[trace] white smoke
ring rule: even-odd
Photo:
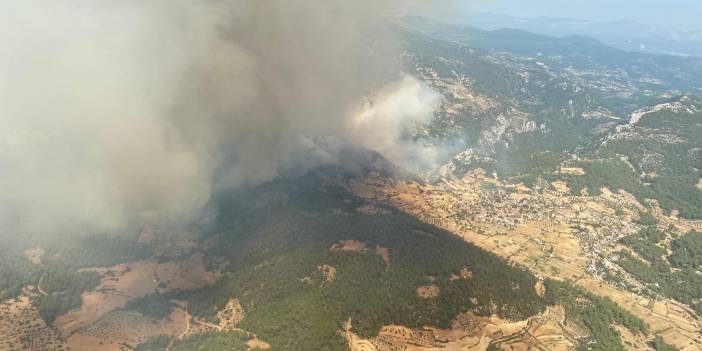
[[[439,102],[439,96],[425,85],[410,76],[405,76],[402,80],[391,83],[381,89],[364,104],[360,111],[356,113],[350,121],[350,132],[349,139],[359,145],[379,152],[392,161],[405,169],[417,172],[425,171],[435,168],[440,155],[436,147],[417,143],[411,139],[413,129],[423,124],[430,122],[434,115],[434,110]]]

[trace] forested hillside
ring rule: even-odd
[[[375,336],[383,325],[397,324],[415,327],[430,325],[446,328],[457,314],[469,310],[481,315],[496,313],[507,318],[524,319],[541,311],[546,304],[534,291],[535,278],[521,268],[511,267],[501,259],[477,248],[448,233],[388,207],[373,215],[361,213],[358,208],[364,205],[338,186],[322,187],[318,179],[306,178],[293,184],[274,183],[246,195],[223,199],[218,228],[213,234],[218,244],[207,253],[211,260],[225,259],[229,262],[227,275],[213,287],[181,296],[188,301],[191,313],[210,317],[232,297],[238,297],[247,313],[240,327],[253,332],[279,350],[344,350],[346,346],[338,332],[346,319],[351,318],[356,332],[365,337]],[[427,299],[417,295],[418,286],[438,286],[439,296]],[[361,243],[363,247],[352,250],[334,250],[333,246],[345,241]],[[472,272],[471,279],[452,281],[448,278],[466,268]],[[334,267],[334,279],[325,278],[318,268],[323,265]],[[246,203],[256,203],[260,204],[241,211]],[[259,199],[272,199],[262,205]]]
[[[454,235],[391,208],[367,204],[331,181],[327,171],[292,180],[279,180],[255,189],[233,193],[218,199],[220,211],[216,224],[202,240],[208,243],[207,257],[212,262],[227,262],[226,274],[212,287],[195,291],[166,293],[163,297],[187,301],[188,312],[216,324],[216,315],[232,297],[241,302],[245,315],[238,327],[269,343],[273,350],[346,350],[348,346],[340,333],[346,320],[350,320],[354,332],[365,338],[376,337],[381,327],[392,324],[416,328],[427,326],[449,328],[456,315],[469,311],[478,316],[498,315],[509,320],[523,320],[541,313],[546,306],[559,304],[566,307],[568,317],[590,331],[587,339],[602,345],[598,350],[624,349],[618,334],[607,327],[612,323],[618,323],[637,333],[648,333],[643,322],[607,299],[596,297],[566,283],[548,282],[544,298],[536,291],[537,279],[523,268],[510,265],[503,259],[482,250]],[[188,340],[188,345],[210,345],[213,337]],[[155,338],[140,349],[161,351]],[[421,287],[431,287],[435,294],[421,294]],[[218,336],[223,342],[231,338],[225,334]]]

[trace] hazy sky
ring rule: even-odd
[[[605,21],[626,19],[644,23],[664,24],[687,30],[702,29],[702,0],[697,0],[479,0],[475,1],[459,1],[465,10],[471,12],[489,12],[505,14],[520,17],[562,17]]]

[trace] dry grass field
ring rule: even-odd
[[[128,351],[149,338],[160,335],[169,335],[180,338],[206,331],[240,330],[236,326],[245,317],[244,310],[235,297],[218,314],[219,324],[212,324],[197,320],[188,314],[186,305],[179,301],[173,301],[177,307],[173,308],[168,318],[158,320],[147,317],[136,311],[121,309],[133,298],[142,297],[157,291],[162,293],[177,289],[182,290],[198,289],[213,284],[221,274],[219,268],[209,272],[204,265],[203,256],[189,233],[163,236],[153,225],[146,225],[139,238],[142,244],[153,246],[155,252],[171,259],[165,260],[147,259],[119,264],[111,267],[88,268],[83,270],[97,272],[102,279],[95,289],[83,294],[81,307],[57,317],[52,326],[46,326],[32,302],[32,297],[38,294],[35,286],[26,287],[22,296],[0,304],[0,351],[40,350],[59,351]],[[363,250],[380,256],[389,263],[389,252],[381,246],[369,251],[362,243],[346,242],[341,244],[340,250]],[[25,258],[34,264],[42,265],[43,250],[39,247],[24,251]],[[247,344],[250,349],[266,349],[270,347],[267,343],[254,337]],[[334,267],[321,267],[324,278],[330,281],[334,279]]]
[[[85,293],[82,297],[83,301],[81,308],[70,312],[57,318],[54,324],[63,336],[71,335],[78,330],[93,324],[109,313],[124,306],[130,299],[147,295],[157,290],[163,292],[175,289],[194,289],[215,283],[217,273],[206,271],[202,261],[202,254],[197,253],[183,260],[160,263],[152,259],[120,264],[112,267],[91,269],[101,274],[102,278],[100,285],[93,291]]]
[[[146,317],[135,311],[116,311],[109,313],[96,322],[80,329],[67,339],[67,344],[72,351],[127,351],[131,347],[135,346],[151,337],[162,335],[177,335],[185,329],[187,323],[185,315],[179,310],[174,310],[168,318],[161,320],[154,320]]]
[[[60,338],[58,333],[54,330],[46,325],[36,308],[32,305],[31,300],[34,294],[30,286],[24,289],[23,294],[16,298],[8,300],[0,304],[0,350],[5,351],[36,351],[40,350],[53,351],[59,351],[66,350],[64,342]]]
[[[562,307],[556,306],[547,309],[544,313],[523,321],[506,321],[495,316],[489,317],[478,317],[470,313],[465,313],[458,316],[454,320],[450,329],[441,329],[426,327],[420,330],[416,330],[396,325],[391,325],[381,328],[377,337],[367,340],[359,337],[351,332],[351,320],[346,323],[345,337],[352,351],[389,351],[393,350],[422,351],[438,350],[449,351],[486,351],[491,344],[503,350],[545,350],[564,351],[573,350],[576,343],[575,337],[582,334],[580,330],[575,330],[565,323],[565,313]]]

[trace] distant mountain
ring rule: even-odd
[[[699,110],[696,96],[702,95],[702,59],[624,51],[607,45],[595,39],[581,36],[555,37],[514,29],[483,30],[411,16],[405,18],[407,72],[413,72],[444,97],[434,122],[417,130],[417,138],[452,145],[458,140],[466,146],[441,168],[432,172],[432,176],[460,175],[479,166],[500,176],[533,184],[541,179],[554,180],[560,178],[567,180],[575,194],[586,187],[590,194],[597,194],[602,186],[628,190],[642,202],[647,198],[658,199],[663,209],[670,212],[677,210],[683,217],[702,218],[702,194],[695,189],[702,167],[699,161]],[[574,164],[587,170],[587,176],[558,176],[560,167]],[[654,114],[664,125],[648,126]],[[626,134],[627,140],[609,141]]]
[[[470,26],[454,25],[421,17],[407,16],[404,21],[411,30],[435,39],[471,48],[516,55],[523,59],[542,62],[554,68],[563,69],[572,68],[576,69],[619,70],[629,76],[640,78],[644,76],[654,77],[662,81],[653,83],[684,90],[702,88],[702,59],[667,55],[659,55],[621,50],[595,38],[581,35],[571,35],[559,37],[535,33],[520,29],[506,29],[484,30]]]
[[[702,29],[694,31],[687,31],[665,26],[649,24],[644,24],[632,21],[611,21],[605,22],[560,18],[541,17],[537,18],[520,18],[503,15],[484,13],[472,13],[456,18],[453,22],[486,30],[492,30],[508,28],[525,30],[535,33],[560,37],[575,35],[588,36],[595,38],[609,45],[623,50],[650,53],[702,57]]]

